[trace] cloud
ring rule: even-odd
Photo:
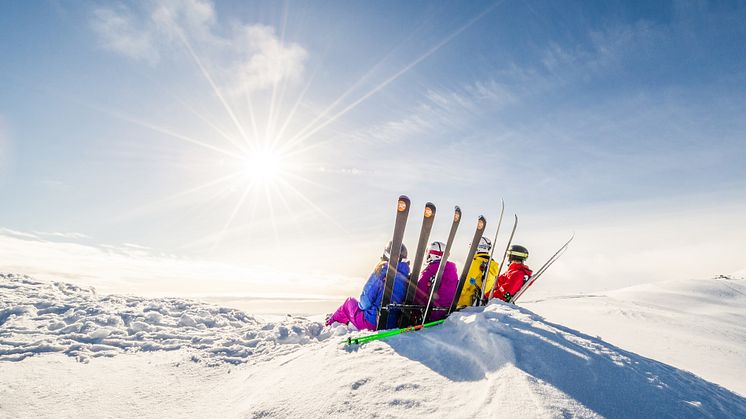
[[[246,52],[245,61],[238,64],[235,73],[237,77],[236,84],[240,90],[251,91],[270,87],[283,80],[295,81],[299,79],[303,71],[303,65],[308,55],[305,49],[296,44],[285,45],[277,37],[272,27],[260,25],[245,26],[241,30]]]
[[[98,36],[100,44],[105,48],[124,55],[131,59],[142,60],[154,66],[161,58],[153,38],[153,33],[141,27],[137,27],[135,16],[128,8],[121,6],[114,9],[103,8],[94,10],[91,26]]]
[[[133,244],[91,246],[68,241],[82,236],[75,233],[45,233],[31,234],[0,227],[0,271],[27,274],[41,279],[70,281],[85,286],[94,286],[102,293],[135,294],[150,296],[174,296],[195,298],[218,295],[275,298],[325,298],[345,295],[350,283],[361,282],[342,276],[308,272],[280,272],[264,266],[243,267],[222,263],[182,258],[160,254],[145,247]],[[41,235],[49,235],[63,240],[50,241],[43,239]]]
[[[42,232],[34,231],[33,233],[38,236],[42,236],[46,237],[67,239],[72,240],[79,240],[92,238],[87,235],[82,233],[72,232]]]
[[[278,37],[273,27],[259,24],[248,24],[231,25],[219,20],[212,2],[199,0],[166,1],[141,4],[138,10],[122,5],[94,10],[91,22],[91,26],[103,47],[132,59],[155,65],[167,57],[176,58],[175,51],[186,49],[200,67],[204,66],[213,74],[223,75],[225,91],[237,94],[270,88],[283,81],[293,82],[301,78],[308,55],[307,51],[299,44],[286,42]]]
[[[451,130],[472,129],[471,123],[481,117],[487,112],[491,112],[514,103],[517,98],[508,87],[492,79],[474,82],[453,88],[436,88],[427,90],[423,99],[404,111],[398,112],[407,116],[391,120],[360,130],[355,136],[359,139],[367,141],[373,140],[389,143],[405,140],[432,133],[443,133]]]

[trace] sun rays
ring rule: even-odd
[[[334,138],[321,138],[342,118],[431,56],[496,7],[497,2],[450,32],[408,61],[389,68],[383,65],[401,45],[397,45],[349,85],[340,89],[341,93],[326,104],[311,106],[308,98],[316,76],[323,68],[319,63],[304,79],[301,87],[292,79],[308,53],[301,46],[286,42],[288,12],[286,3],[276,36],[272,27],[244,25],[235,31],[244,36],[256,35],[260,38],[248,42],[236,34],[233,39],[217,31],[216,16],[202,21],[199,30],[178,21],[184,10],[160,10],[168,18],[160,24],[166,25],[174,46],[181,48],[195,75],[203,81],[202,87],[190,86],[184,89],[204,89],[202,112],[184,100],[175,100],[185,111],[184,117],[202,124],[208,134],[202,131],[198,134],[188,133],[160,122],[153,122],[115,112],[108,112],[133,124],[149,129],[197,150],[201,170],[197,180],[185,175],[186,187],[148,205],[151,211],[165,210],[181,203],[185,206],[206,208],[201,213],[217,226],[209,236],[210,246],[215,251],[225,238],[237,235],[251,236],[256,228],[269,229],[277,242],[287,221],[297,223],[295,215],[302,212],[314,214],[344,232],[342,225],[317,202],[320,191],[328,194],[333,185],[317,177],[348,171],[318,170],[330,165],[329,160],[338,161],[334,156],[318,156],[325,150],[334,150]],[[224,48],[233,42],[246,49],[233,52],[249,60],[237,66],[223,65],[214,50]],[[226,74],[226,69],[247,70],[256,72],[258,68],[268,71],[260,81],[246,80],[243,75]],[[302,61],[292,70],[283,69],[288,56]],[[232,89],[224,81],[232,78],[242,81]],[[212,106],[210,116],[204,106]],[[195,242],[206,242],[204,236]],[[381,81],[374,81],[377,73]]]

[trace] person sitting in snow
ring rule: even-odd
[[[492,247],[491,241],[486,237],[481,237],[480,242],[477,247],[477,251],[470,266],[467,277],[457,304],[457,308],[460,309],[464,307],[473,305],[475,301],[481,300],[482,285],[488,265],[489,259],[489,266],[486,279],[485,293],[492,289],[499,270],[499,264],[490,258],[490,251]]]
[[[426,265],[418,280],[416,292],[414,299],[414,304],[419,305],[426,306],[430,296],[430,291],[436,276],[443,254],[446,244],[436,241],[431,244],[427,254]],[[440,285],[437,292],[433,294],[433,299],[432,306],[442,308],[448,309],[452,303],[459,280],[457,272],[456,265],[452,262],[448,261],[446,263]],[[431,311],[430,316],[425,320],[429,322],[442,319],[447,315],[447,311],[439,311]]]
[[[531,276],[532,272],[524,262],[528,257],[529,253],[525,247],[518,245],[511,245],[508,251],[508,255],[510,264],[506,272],[500,275],[497,280],[497,286],[492,294],[488,294],[487,298],[498,298],[509,303],[515,294],[521,289],[523,285]]]
[[[388,268],[392,242],[390,241],[386,247],[380,260],[363,288],[359,301],[350,296],[326,321],[326,325],[330,325],[336,322],[344,324],[351,324],[359,330],[376,330],[379,312],[383,296],[385,278]],[[406,295],[407,284],[410,271],[409,261],[407,261],[407,248],[402,244],[390,303],[403,303]],[[387,328],[396,327],[398,320],[398,312],[394,310],[389,313]]]

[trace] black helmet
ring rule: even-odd
[[[509,257],[509,260],[518,260],[522,261],[528,258],[529,254],[528,250],[524,246],[518,245],[511,245],[507,253]]]
[[[389,241],[385,249],[382,257],[386,260],[389,260],[391,252],[392,242],[393,241]],[[400,260],[407,259],[408,253],[407,255],[407,250],[406,246],[402,243],[401,245]]]

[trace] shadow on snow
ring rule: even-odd
[[[388,340],[388,344],[400,355],[419,362],[452,381],[481,381],[507,364],[513,364],[531,377],[549,384],[596,412],[607,417],[746,417],[746,399],[718,385],[709,382],[691,373],[619,348],[601,340],[566,327],[548,322],[529,310],[501,303],[494,303],[485,308],[467,309],[454,315],[443,325],[420,332],[401,335]]]

